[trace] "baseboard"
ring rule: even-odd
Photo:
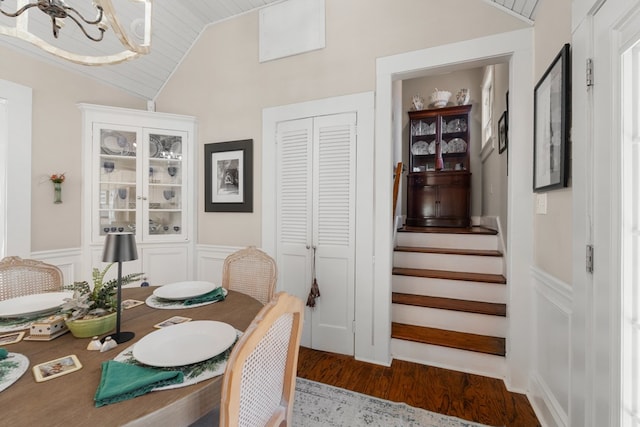
[[[568,427],[568,416],[557,401],[544,381],[539,375],[533,374],[530,378],[530,391],[526,394],[538,419],[543,427]]]

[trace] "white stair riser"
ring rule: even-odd
[[[405,232],[397,232],[397,246],[422,247],[466,249],[485,250],[498,250],[499,246],[499,240],[497,235],[450,234],[446,233],[427,233]]]
[[[506,337],[507,329],[507,321],[505,317],[464,312],[398,304],[392,304],[392,322],[429,327],[454,331],[498,337]]]
[[[491,274],[502,274],[503,270],[502,261],[502,257],[469,255],[409,252],[399,252],[395,251],[393,262],[394,267],[409,268],[433,269],[449,271],[468,272]]]
[[[445,347],[402,340],[396,339],[391,339],[391,353],[393,358],[453,370],[495,378],[505,379],[507,370],[505,357]]]
[[[449,298],[496,303],[507,303],[507,287],[503,284],[473,282],[467,281],[441,279],[410,276],[392,275],[392,288],[394,292],[416,295],[420,295]]]

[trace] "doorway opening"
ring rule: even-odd
[[[429,73],[440,73],[467,68],[480,67],[505,61],[509,63],[509,98],[517,101],[509,104],[510,140],[514,142],[509,147],[507,198],[508,226],[510,230],[519,229],[518,239],[508,238],[506,266],[508,281],[514,285],[509,290],[508,303],[513,314],[509,316],[508,339],[511,343],[507,356],[507,383],[510,389],[526,390],[531,361],[530,346],[526,338],[532,334],[531,320],[533,315],[529,296],[531,291],[530,268],[532,260],[533,222],[531,180],[532,126],[531,122],[532,112],[533,63],[532,50],[533,30],[525,29],[377,59],[375,188],[376,192],[374,291],[373,299],[378,307],[391,307],[391,284],[393,233],[393,221],[390,206],[392,195],[392,180],[389,172],[400,157],[397,131],[401,100],[402,80],[423,76]],[[373,351],[378,358],[386,352],[389,361],[390,315],[386,310],[379,310],[373,320]]]

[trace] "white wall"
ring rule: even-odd
[[[15,120],[12,125],[23,127],[30,133],[31,155],[24,159],[17,160],[11,165],[31,175],[29,189],[20,194],[21,198],[27,197],[31,207],[30,237],[25,233],[22,238],[30,241],[25,243],[33,252],[81,247],[81,199],[83,182],[82,175],[82,150],[81,113],[76,104],[83,101],[116,106],[144,109],[147,102],[94,80],[37,60],[7,48],[0,47],[0,78],[29,88],[33,92],[31,123]],[[53,204],[53,187],[48,178],[53,173],[66,173],[67,178],[62,187],[62,204]],[[9,207],[13,215],[22,215],[20,208],[15,204]]]
[[[535,327],[531,334],[535,351],[531,373],[529,398],[544,425],[555,426],[567,426],[570,420],[572,349],[571,345],[573,317],[574,289],[571,261],[573,255],[572,240],[573,225],[572,200],[573,190],[571,182],[568,188],[547,192],[547,214],[535,214],[535,205],[531,205],[534,231],[534,260],[531,271],[534,288],[532,299],[535,312]],[[535,52],[534,78],[537,82],[565,43],[571,41],[571,0],[562,0],[551,2],[540,2],[536,11]],[[510,234],[518,234],[518,230],[511,227]],[[510,106],[518,101],[511,95]],[[510,152],[512,146],[520,142],[511,140]],[[527,185],[532,188],[532,177]],[[510,175],[514,169],[509,165]]]
[[[254,177],[261,177],[262,139],[262,109],[337,96],[373,91],[376,83],[375,58],[523,28],[526,24],[484,2],[463,0],[403,0],[402,5],[393,0],[326,0],[326,48],[265,63],[258,62],[258,13],[250,13],[212,26],[205,31],[155,101],[159,110],[194,115],[198,118],[200,144],[250,138],[254,138]],[[261,245],[262,188],[259,179],[254,179],[254,213],[206,213],[201,210],[198,219],[199,232],[198,243],[236,246]],[[200,169],[198,180],[202,181],[205,177]],[[204,196],[200,193],[198,205],[202,205]],[[444,17],[440,19],[429,19],[434,16]],[[392,169],[388,176],[392,179]]]

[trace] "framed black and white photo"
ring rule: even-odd
[[[571,69],[569,44],[565,44],[535,87],[534,92],[534,166],[533,191],[538,192],[566,187],[568,183],[568,143],[571,111],[570,106],[570,81]]]
[[[253,161],[253,139],[205,144],[205,212],[252,212],[253,191],[252,193],[253,173],[252,169]]]
[[[508,114],[506,110],[501,116],[498,122],[498,128],[499,150],[500,154],[506,150],[508,146]]]

